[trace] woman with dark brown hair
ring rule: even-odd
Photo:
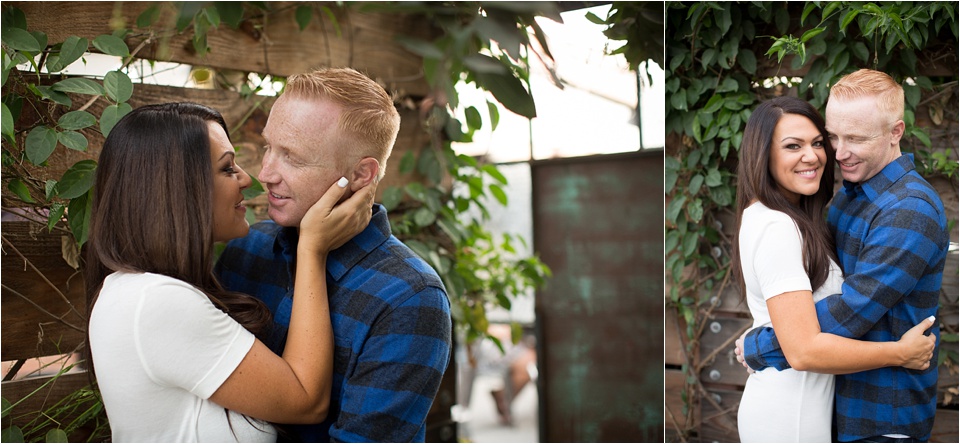
[[[254,297],[225,291],[213,276],[214,244],[248,234],[242,191],[250,185],[251,179],[237,164],[223,117],[212,109],[193,103],[173,103],[140,107],[120,120],[104,143],[97,170],[86,255],[86,280],[89,311],[88,346],[115,442],[276,441],[276,431],[270,422],[313,423],[322,421],[327,414],[332,381],[333,343],[325,279],[326,255],[358,233],[369,222],[374,191],[373,184],[338,205],[346,185],[346,178],[331,187],[305,217],[300,227],[292,318],[283,357],[275,355],[261,341],[272,323],[268,309]]]
[[[780,371],[772,367],[752,374],[748,378],[738,413],[739,433],[742,442],[829,442],[831,438],[832,408],[834,401],[834,374],[844,374],[893,365],[922,370],[929,365],[936,339],[922,334],[933,322],[929,318],[912,329],[897,342],[871,342],[854,340],[820,332],[814,302],[829,295],[841,293],[842,273],[837,264],[833,241],[824,218],[824,211],[833,193],[835,153],[829,141],[823,118],[810,103],[791,97],[779,97],[764,102],[753,111],[746,125],[739,154],[737,204],[738,229],[733,247],[733,270],[754,320],[753,327],[772,326],[791,368]]]

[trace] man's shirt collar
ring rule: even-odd
[[[342,246],[328,254],[327,271],[335,280],[340,280],[348,271],[365,257],[390,238],[391,234],[390,224],[385,208],[380,204],[374,204],[371,220],[367,227],[357,235]],[[274,246],[274,252],[288,256],[291,260],[296,257],[296,247],[299,239],[298,228],[294,227],[282,227],[277,234]]]
[[[845,180],[843,182],[844,191],[849,195],[855,195],[861,192],[866,196],[868,200],[873,201],[885,192],[895,183],[911,171],[915,170],[914,159],[914,155],[910,153],[902,155],[898,158],[890,163],[874,176],[866,181],[858,183],[849,182]]]

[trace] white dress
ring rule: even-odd
[[[96,374],[111,428],[113,442],[276,442],[276,431],[272,425],[231,412],[229,422],[224,408],[208,399],[233,372],[254,344],[254,336],[213,304],[204,294],[185,282],[157,274],[136,274],[116,272],[106,278],[90,318],[89,333]]]
[[[738,425],[741,442],[830,442],[831,428],[834,399],[834,376],[790,369],[778,371],[772,367],[752,374],[748,378],[738,412]],[[811,285],[803,267],[800,233],[794,221],[784,213],[772,210],[758,202],[751,205],[744,212],[741,223],[739,240],[742,266],[746,288],[746,300],[754,321],[753,327],[772,326],[766,303],[767,299],[790,291],[811,290]],[[843,279],[841,269],[831,260],[829,276],[824,284],[813,293],[814,302],[840,292]]]

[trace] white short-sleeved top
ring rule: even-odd
[[[255,340],[254,335],[216,307],[203,293],[183,281],[157,274],[116,272],[106,278],[90,318],[89,333],[95,371],[115,442],[270,442],[276,440],[276,430],[269,424],[231,412],[229,423],[224,409],[208,399],[234,371],[251,348]]]
[[[829,442],[834,400],[834,375],[795,371],[789,368],[779,372],[773,367],[749,375],[739,407],[738,425],[741,442]],[[754,319],[753,327],[772,326],[766,304],[768,299],[790,291],[811,290],[811,285],[803,267],[801,236],[795,223],[786,213],[772,210],[760,203],[755,203],[744,211],[739,234],[741,258],[749,309]],[[824,284],[813,293],[814,301],[841,292],[842,274],[837,264],[831,261],[829,275]]]
[[[811,291],[811,284],[803,266],[801,234],[792,218],[783,212],[772,210],[758,202],[745,209],[741,221],[739,236],[741,261],[746,289],[746,298],[750,312],[754,319],[753,327],[764,326],[772,326],[766,304],[767,299],[787,292],[804,290]],[[843,280],[842,272],[837,264],[831,259],[827,281],[813,293],[815,302],[831,294],[839,293]]]

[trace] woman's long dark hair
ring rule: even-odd
[[[98,163],[85,257],[85,279],[88,319],[96,302],[104,279],[114,271],[147,272],[165,275],[189,283],[205,293],[212,303],[258,337],[265,333],[272,323],[270,311],[262,302],[250,296],[225,290],[213,274],[214,253],[212,201],[213,197],[213,180],[208,122],[215,122],[227,131],[224,119],[217,111],[202,105],[191,103],[168,103],[141,107],[124,116],[111,131],[104,144]],[[93,372],[88,335],[86,347],[86,361]]]
[[[768,208],[785,213],[794,220],[802,236],[802,248],[804,267],[814,290],[820,287],[828,278],[830,259],[836,260],[835,244],[824,220],[824,210],[833,195],[835,152],[830,143],[823,118],[815,108],[806,101],[793,97],[778,97],[762,103],[754,110],[746,124],[739,153],[736,208],[737,228],[732,247],[732,270],[740,286],[741,297],[745,297],[746,291],[739,249],[740,229],[744,210],[756,199]],[[827,159],[817,193],[811,196],[801,195],[799,205],[791,204],[779,190],[769,168],[771,146],[775,128],[784,114],[793,114],[805,117],[814,124],[822,136]]]

